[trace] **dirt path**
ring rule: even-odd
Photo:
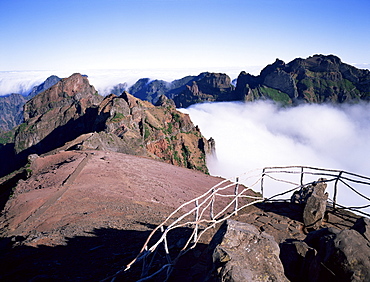
[[[37,227],[37,223],[39,222],[40,216],[44,213],[62,197],[69,188],[73,182],[78,176],[87,163],[91,158],[91,154],[87,153],[83,153],[85,156],[74,171],[70,174],[63,183],[51,197],[49,198],[39,207],[32,213],[20,224],[13,231],[9,233],[10,236],[14,236],[18,234],[23,234],[29,229],[33,227],[35,230]]]

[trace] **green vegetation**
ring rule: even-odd
[[[145,141],[148,137],[149,139],[150,133],[150,129],[149,127],[145,122],[144,127],[144,139]]]
[[[361,93],[360,92],[353,83],[346,79],[334,80],[330,78],[330,74],[326,73],[320,73],[316,74],[312,73],[309,77],[302,79],[298,85],[298,88],[300,84],[304,91],[310,92],[316,96],[322,96],[321,100],[316,102],[324,101],[325,97],[329,97],[333,98],[344,94],[349,95],[351,98],[360,97]]]
[[[175,122],[179,123],[181,121],[181,117],[180,116],[177,112],[173,112],[172,114],[172,118]]]
[[[9,132],[1,133],[0,136],[0,144],[3,144],[12,143],[14,139],[14,131],[7,131]]]
[[[182,162],[180,157],[178,151],[175,150],[173,154],[173,158],[178,164],[179,165],[181,166]]]
[[[25,130],[27,127],[27,123],[23,123],[19,125],[18,130],[19,131],[25,131]]]
[[[190,151],[188,147],[184,145],[182,147],[182,155],[185,167],[190,168],[189,165],[190,165],[188,161],[190,157]]]
[[[30,177],[32,174],[32,169],[28,168],[26,168],[27,177]]]
[[[125,115],[124,117],[124,114],[116,112],[111,120],[111,122],[117,123],[118,122],[119,122],[124,119]]]
[[[292,102],[289,96],[285,93],[275,89],[263,86],[264,87],[260,87],[259,89],[262,94],[267,96],[271,98],[273,101],[278,102],[284,105],[288,105],[292,103]]]
[[[162,129],[163,133],[168,134],[172,134],[173,132],[173,127],[172,123],[168,123],[167,125],[167,129],[163,129],[163,131]]]

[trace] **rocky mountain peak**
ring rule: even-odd
[[[29,154],[47,154],[61,150],[103,150],[150,157],[179,166],[208,172],[205,162],[206,153],[210,151],[208,147],[208,142],[193,124],[188,115],[178,112],[171,101],[165,97],[161,97],[159,105],[155,106],[147,101],[142,101],[125,91],[119,96],[113,94],[103,97],[98,94],[94,87],[90,85],[88,79],[80,74],[74,74],[69,77],[61,80],[50,88],[36,96],[26,103],[24,112],[25,122],[16,128],[14,140],[15,157],[24,161]]]
[[[235,92],[235,96],[248,101],[252,101],[258,99],[270,99],[286,105],[305,102],[314,103],[332,102],[336,103],[353,102],[370,99],[370,72],[367,70],[361,70],[342,62],[337,56],[331,55],[315,55],[306,59],[298,58],[286,64],[282,61],[278,59],[272,64],[264,68],[261,72],[259,76],[253,76],[243,72],[239,75]]]
[[[173,100],[168,98],[165,95],[161,95],[158,100],[156,104],[155,105],[155,106],[170,107],[175,107],[175,104]]]
[[[90,107],[92,105],[96,105],[102,100],[93,86],[89,84],[88,78],[78,73],[75,73],[69,77],[61,80],[53,86],[45,91],[36,96],[26,103],[24,110],[24,117],[25,121],[54,109],[68,107],[77,102],[80,104],[80,111],[84,112],[86,108]]]
[[[226,101],[235,100],[233,93],[234,87],[231,83],[231,79],[228,75],[221,73],[211,73],[208,72],[200,74],[199,80],[194,80],[189,84],[187,84],[185,89],[173,98],[177,107],[187,107],[194,103],[205,102],[222,101]]]
[[[49,76],[44,82],[39,85],[34,87],[28,95],[27,98],[30,99],[37,95],[37,94],[42,92],[46,90],[56,84],[60,79],[58,76],[52,75],[53,76]]]

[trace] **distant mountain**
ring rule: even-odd
[[[87,78],[78,74],[74,74],[68,78],[63,79],[45,91],[38,94],[24,105],[24,122],[14,129],[14,137],[6,146],[0,147],[0,153],[9,156],[11,160],[16,160],[14,166],[24,163],[29,154],[44,154],[61,147],[65,150],[71,149],[90,150],[105,150],[150,157],[183,167],[208,172],[205,162],[205,154],[211,151],[208,141],[202,136],[198,128],[193,125],[188,115],[178,112],[169,99],[162,95],[158,101],[157,106],[134,97],[126,92],[119,96],[112,94],[105,97],[99,95],[94,87],[90,85]],[[2,159],[0,164],[3,168],[3,173],[8,172],[10,165],[8,160]],[[11,157],[13,150],[16,154]]]
[[[0,133],[8,131],[12,129],[23,122],[23,107],[26,101],[30,99],[49,88],[58,82],[60,78],[54,75],[47,78],[41,85],[35,86],[27,96],[23,96],[19,94],[14,93],[9,95],[4,96],[0,96]],[[2,144],[4,140],[0,140]]]
[[[187,76],[183,78],[169,82],[161,80],[151,80],[148,78],[143,78],[138,80],[134,85],[129,88],[129,93],[140,99],[148,101],[154,104],[156,103],[161,95],[164,95],[169,98],[172,99],[178,95],[185,90],[187,86],[192,84],[194,81],[198,81],[204,77],[206,73],[202,73],[197,76]]]
[[[153,103],[155,104],[160,96],[164,95],[175,101],[176,107],[186,107],[195,103],[209,101],[219,101],[234,100],[230,95],[235,87],[231,83],[231,79],[226,74],[205,72],[195,76],[188,76],[171,82],[167,82],[162,80],[151,80],[148,78],[144,78],[137,81],[133,86],[129,88],[129,92],[136,97]]]
[[[26,96],[28,100],[32,98],[38,94],[46,90],[57,83],[57,82],[61,80],[62,79],[57,76],[53,75],[49,77],[44,81],[44,82],[37,86],[33,87],[33,88],[30,93]]]
[[[176,107],[187,107],[195,103],[219,101],[237,101],[272,100],[285,105],[290,105],[302,103],[318,103],[329,102],[336,103],[366,101],[370,99],[370,71],[357,68],[344,63],[337,57],[333,55],[315,55],[306,59],[298,58],[287,64],[278,58],[274,63],[265,67],[257,77],[242,71],[236,81],[232,82],[226,74],[204,72],[197,76],[190,76],[171,82],[159,80],[150,80],[146,78],[141,79],[128,90],[135,97],[155,103],[160,95],[164,95],[174,100]]]
[[[0,132],[5,132],[10,130],[14,127],[22,123],[23,119],[23,106],[27,100],[23,95],[13,93],[9,95],[4,96],[0,96]]]
[[[252,101],[260,99],[269,99],[286,104],[309,103],[318,103],[329,102],[336,103],[366,101],[370,100],[370,71],[360,69],[344,63],[337,57],[332,55],[315,55],[306,59],[299,58],[294,60],[287,64],[278,59],[272,64],[264,68],[258,76],[253,76],[242,71],[238,77],[235,92],[237,97],[241,100]]]
[[[154,104],[155,104],[161,95],[164,95],[169,92],[171,88],[171,84],[162,80],[151,80],[148,78],[141,78],[133,85],[128,89],[129,93],[142,100],[148,101]]]
[[[116,85],[111,88],[109,93],[112,94],[114,94],[118,96],[128,89],[128,87],[127,83],[120,83]]]
[[[176,95],[173,99],[177,107],[185,108],[193,104],[198,103],[204,102],[225,101],[229,101],[238,100],[234,93],[234,86],[232,85],[230,77],[228,75],[220,73],[203,73],[198,80],[194,80],[190,82],[185,85],[185,89]]]

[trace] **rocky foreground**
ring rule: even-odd
[[[123,268],[136,256],[152,229],[163,221],[172,211],[185,202],[198,196],[222,180],[196,171],[145,158],[107,151],[61,151],[42,157],[33,155],[27,168],[27,176],[20,180],[11,193],[10,200],[5,203],[1,216],[0,267],[0,281],[99,281],[114,274]],[[328,281],[369,281],[369,221],[349,212],[335,211],[329,208],[317,231],[307,233],[303,216],[304,210],[302,205],[289,203],[260,203],[247,208],[218,228],[210,230],[194,250],[190,251],[175,265],[170,281],[320,281],[324,278]],[[189,233],[189,229],[185,228],[169,236],[170,251],[175,252]],[[139,262],[127,272],[117,276],[115,281],[134,281],[140,278],[141,267]],[[260,271],[262,276],[251,275],[252,271]],[[158,276],[151,281],[163,281],[163,276]],[[6,181],[0,184],[3,188],[10,183]]]

